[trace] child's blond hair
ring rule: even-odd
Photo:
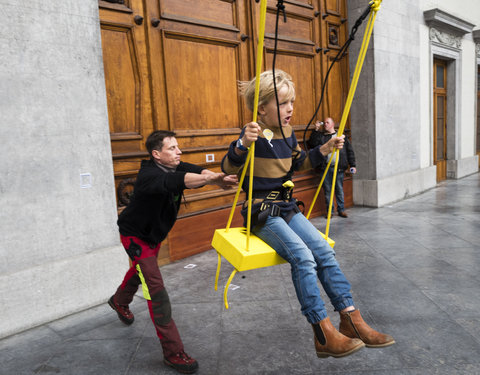
[[[274,87],[272,70],[262,72],[260,76],[259,99],[258,106],[266,104],[275,97],[275,92]],[[277,92],[281,90],[285,86],[288,88],[286,100],[294,99],[295,93],[294,84],[290,75],[284,71],[275,69],[275,73],[276,81],[275,81]],[[255,78],[250,81],[239,82],[240,93],[244,96],[247,107],[251,111],[253,111],[255,90]]]

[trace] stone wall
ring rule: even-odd
[[[95,305],[106,300],[120,281],[128,262],[120,245],[116,223],[116,208],[106,102],[97,0],[79,1],[35,1],[1,0],[2,16],[2,32],[0,36],[0,136],[2,143],[0,150],[0,228],[2,261],[0,265],[0,303],[3,308],[3,317],[0,322],[0,337],[5,336]]]

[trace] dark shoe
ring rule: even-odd
[[[113,309],[116,311],[119,318],[122,322],[128,325],[131,325],[134,321],[134,316],[127,305],[123,305],[117,304],[114,300],[114,296],[113,296],[109,299],[108,303],[111,307]]]
[[[337,213],[339,214],[338,215],[343,218],[347,218],[349,216],[345,213],[347,212],[341,211]]]
[[[350,312],[340,312],[340,322],[339,331],[346,336],[352,338],[359,338],[365,343],[367,347],[376,348],[386,347],[394,344],[395,342],[392,336],[378,332],[371,328],[363,319],[358,309]]]
[[[352,354],[365,346],[365,344],[360,340],[356,338],[349,338],[337,331],[331,323],[330,319],[327,316],[327,318],[312,326],[314,331],[314,337],[316,353],[319,358],[325,358],[329,356],[336,357],[343,357]]]
[[[174,355],[164,358],[164,363],[169,366],[173,367],[178,372],[186,374],[191,374],[196,372],[199,366],[197,361],[189,356],[183,351]]]

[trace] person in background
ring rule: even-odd
[[[142,284],[143,293],[148,305],[150,316],[163,349],[164,363],[182,373],[194,373],[198,368],[197,361],[185,353],[183,344],[174,321],[171,316],[171,306],[157,262],[157,257],[161,244],[175,223],[184,189],[200,188],[205,185],[217,185],[223,188],[228,188],[238,183],[237,177],[214,172],[192,164],[180,161],[181,153],[173,131],[158,130],[149,135],[146,141],[146,147],[150,155],[150,160],[143,160],[135,183],[133,195],[127,207],[123,210],[118,219],[121,241],[132,263],[116,293],[107,302],[117,312],[119,320],[128,325],[134,323],[134,316],[129,307],[140,284]]]
[[[346,212],[345,213],[343,183],[344,179],[344,172],[350,168],[350,172],[355,175],[356,171],[355,155],[352,146],[347,137],[345,137],[344,147],[339,152],[340,157],[335,185],[335,196],[337,204],[337,211],[339,216],[345,218],[349,217]],[[311,134],[307,143],[307,147],[312,148],[327,143],[332,137],[336,137],[337,133],[335,129],[335,122],[331,117],[327,117],[323,123],[324,131],[321,131],[321,127],[322,123],[316,121],[315,129]],[[334,156],[324,181],[323,186],[326,206],[328,210],[330,200],[334,169],[335,165],[335,156]],[[326,159],[326,163],[318,169],[323,174],[331,154],[329,154]],[[332,211],[334,211],[334,205],[332,205]]]

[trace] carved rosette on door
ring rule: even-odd
[[[129,178],[125,179],[122,179],[119,183],[117,187],[118,206],[120,207],[124,207],[128,205],[130,201],[131,197],[133,193],[133,189],[135,184],[136,178]]]

